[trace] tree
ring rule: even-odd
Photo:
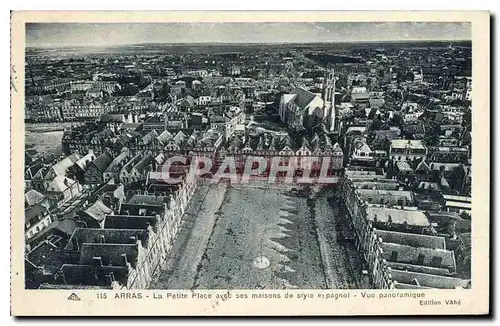
[[[432,120],[430,120],[426,129],[426,132],[424,138],[426,145],[431,146],[437,146],[439,141],[439,137],[441,133],[441,128],[440,124]]]
[[[471,220],[471,215],[467,214],[469,213],[464,212],[463,211],[460,215],[461,218],[467,220]]]
[[[394,114],[392,118],[392,119],[389,120],[388,123],[390,126],[394,126],[401,127],[403,121],[402,120],[401,116],[398,114]]]
[[[455,167],[451,172],[449,180],[450,187],[455,190],[460,191],[461,191],[462,186],[464,177],[465,177],[465,172],[462,165]]]
[[[379,117],[375,117],[372,122],[369,128],[369,129],[373,131],[378,130],[382,127],[383,123],[381,119]]]

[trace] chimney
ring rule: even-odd
[[[105,275],[105,284],[106,286],[110,286],[112,284],[113,280],[112,274],[109,274]]]
[[[102,262],[102,258],[100,257],[93,257],[92,260],[92,266],[101,267],[103,266]]]
[[[456,230],[456,220],[452,220],[451,227],[451,233],[452,239],[457,239]]]
[[[80,250],[78,242],[76,238],[72,237],[72,240],[73,250],[79,251]]]
[[[121,254],[122,260],[124,264],[124,266],[127,266],[128,265],[128,261],[127,256],[126,254]]]

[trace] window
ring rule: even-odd
[[[417,260],[416,264],[419,265],[423,265],[424,263],[425,255],[423,254],[419,254]]]
[[[436,256],[435,255],[432,259],[431,266],[439,268],[440,266],[441,268],[442,261],[442,257]]]
[[[398,253],[397,251],[393,251],[392,250],[391,255],[390,261],[395,262],[397,261]]]

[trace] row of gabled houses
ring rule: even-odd
[[[43,238],[38,237],[38,241],[31,244],[25,258],[26,288],[44,288],[61,289],[65,288],[106,289],[146,289],[155,279],[161,270],[167,267],[174,240],[178,235],[182,221],[182,216],[195,190],[197,181],[193,174],[183,173],[182,182],[175,185],[163,183],[161,179],[149,178],[149,186],[155,185],[154,191],[138,191],[125,193],[123,185],[118,185],[111,181],[92,191],[83,204],[79,206],[74,214],[66,214],[64,219],[55,221],[48,226]],[[66,225],[63,231],[58,227],[62,224]]]
[[[219,153],[223,157],[227,155],[244,156],[259,156],[274,157],[278,156],[287,157],[331,157],[334,169],[340,170],[343,166],[343,152],[338,143],[334,143],[328,134],[322,134],[321,138],[317,132],[312,137],[300,137],[294,140],[288,133],[280,134],[265,133],[258,135],[250,135],[244,138],[244,142],[240,137],[236,136],[232,138],[225,148],[220,150]]]
[[[470,264],[470,241],[465,240],[470,232],[470,225],[465,227],[460,226],[460,233],[456,233],[460,219],[458,214],[438,220],[431,214],[418,208],[414,193],[406,189],[404,184],[396,180],[387,178],[376,170],[365,167],[349,166],[346,170],[341,189],[345,212],[349,217],[356,247],[363,254],[366,265],[366,269],[376,288],[397,289],[417,289],[438,288],[443,289],[470,288],[470,275],[458,274],[459,267]]]
[[[74,152],[85,153],[91,149],[98,154],[102,153],[105,149],[109,149],[113,154],[119,154],[125,146],[132,152],[147,151],[157,154],[164,151],[171,152],[187,152],[191,151],[206,152],[214,152],[221,146],[224,141],[225,134],[223,130],[217,129],[198,130],[190,128],[182,128],[166,129],[163,125],[163,129],[157,131],[156,129],[136,131],[138,126],[134,126],[133,130],[123,129],[119,131],[114,131],[109,128],[95,129],[85,126],[81,126],[73,129],[65,133],[62,141],[63,151],[68,154]]]

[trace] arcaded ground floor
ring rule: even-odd
[[[198,188],[184,217],[184,223],[174,245],[168,265],[152,288],[161,289],[280,289],[288,288],[311,289],[335,288],[340,289],[360,288],[361,264],[357,252],[349,246],[337,244],[336,235],[336,208],[326,199],[331,195],[331,191],[314,192],[310,189],[298,190],[290,186],[266,185],[268,184],[232,185],[222,183],[215,185],[203,185]],[[257,257],[264,257],[269,263],[269,268],[259,269],[254,262]]]

